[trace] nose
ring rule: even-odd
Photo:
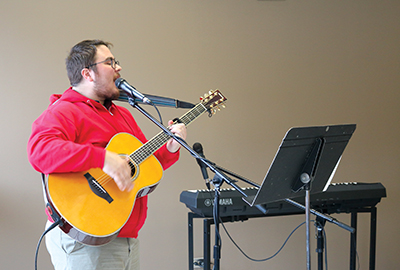
[[[123,69],[122,68],[119,64],[115,64],[115,69],[113,69],[117,72],[119,72]]]

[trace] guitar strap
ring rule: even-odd
[[[45,204],[45,211],[51,218],[53,223],[58,222],[60,222],[60,226],[62,226],[62,221],[60,215],[58,214],[50,203],[48,199],[47,191],[46,186],[46,178],[45,174],[41,173],[42,183],[43,193]]]
[[[39,248],[42,240],[44,236],[58,225],[63,227],[63,222],[59,215],[58,214],[53,208],[51,204],[49,203],[46,190],[46,177],[43,173],[41,174],[42,178],[42,183],[44,198],[46,205],[45,209],[46,213],[48,213],[52,220],[49,220],[53,222],[44,232],[41,236],[37,245],[36,251],[35,254],[35,270],[37,269],[37,264]]]

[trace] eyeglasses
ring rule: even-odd
[[[106,63],[109,64],[114,70],[118,64],[119,66],[119,61],[118,61],[113,58],[106,58],[108,59],[95,63],[91,64],[86,67],[86,68],[90,69],[89,68],[98,64],[109,62],[110,63]]]

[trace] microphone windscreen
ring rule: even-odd
[[[116,87],[120,89],[120,87],[121,83],[125,80],[122,78],[118,78],[115,82]]]
[[[194,142],[193,149],[194,151],[199,154],[199,153],[203,153],[203,149],[201,144],[197,142],[195,144]]]

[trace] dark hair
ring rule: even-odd
[[[97,51],[97,47],[103,45],[109,48],[113,45],[111,43],[100,40],[84,40],[74,46],[71,50],[66,60],[66,66],[68,77],[72,86],[76,86],[81,82],[82,78],[81,71],[86,67],[94,63],[94,59]],[[92,70],[96,71],[96,66],[93,66]]]

